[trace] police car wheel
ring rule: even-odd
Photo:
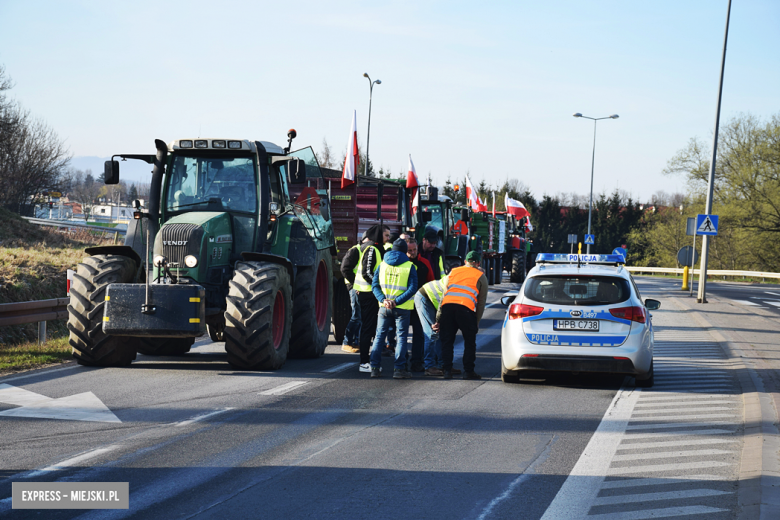
[[[653,364],[651,360],[651,364],[649,372],[649,376],[645,379],[641,379],[637,378],[636,383],[637,386],[643,388],[648,388],[653,387],[654,383],[654,373]]]

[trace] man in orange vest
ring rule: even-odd
[[[463,369],[464,367],[463,380],[478,380],[482,377],[474,371],[476,358],[476,337],[479,322],[484,312],[488,290],[487,278],[479,267],[481,260],[481,252],[471,251],[466,256],[466,265],[451,270],[447,283],[447,289],[443,297],[432,329],[440,334],[443,362],[443,374],[445,379],[452,379],[454,344],[458,329],[462,332],[464,340]]]

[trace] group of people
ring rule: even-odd
[[[459,329],[464,337],[463,379],[477,380],[482,378],[475,371],[477,330],[486,304],[488,288],[487,278],[480,267],[481,259],[479,252],[472,251],[467,254],[464,266],[445,272],[444,254],[438,247],[437,229],[427,227],[421,245],[409,234],[393,236],[386,226],[374,225],[365,232],[360,243],[350,248],[341,262],[341,270],[350,293],[352,316],[346,329],[342,350],[360,354],[360,372],[370,373],[372,378],[381,377],[381,358],[385,352],[395,357],[393,379],[407,379],[412,377],[411,372],[423,372],[428,376],[449,378],[462,372],[453,366],[454,342]],[[412,349],[410,357],[407,346],[410,324],[412,329]]]

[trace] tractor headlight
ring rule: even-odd
[[[156,267],[161,268],[167,261],[165,257],[161,255],[159,255],[154,257],[153,261],[153,265]]]
[[[196,267],[198,264],[198,258],[192,255],[189,255],[185,257],[184,262],[187,267],[192,268]]]

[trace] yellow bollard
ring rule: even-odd
[[[689,278],[689,267],[685,265],[683,273],[683,279],[682,290],[689,290],[688,282]]]
[[[583,254],[581,253],[582,247],[582,243],[578,243],[578,254]]]

